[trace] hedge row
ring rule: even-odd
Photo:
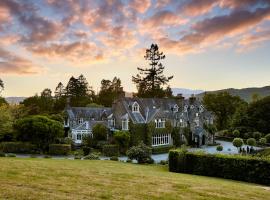
[[[270,185],[270,160],[266,159],[244,156],[220,155],[215,155],[199,153],[195,153],[187,152],[183,150],[171,150],[169,153],[169,171],[174,172],[186,173],[200,175],[224,178],[263,184]]]
[[[37,150],[36,146],[32,144],[28,143],[18,142],[4,142],[0,143],[0,151],[7,153],[38,153]]]
[[[152,154],[155,154],[168,153],[170,149],[174,148],[174,146],[172,145],[165,145],[167,146],[163,146],[153,147],[152,150]]]
[[[71,149],[71,145],[69,144],[50,144],[49,147],[49,154],[52,155],[68,155],[70,153]]]
[[[119,146],[117,145],[104,145],[102,149],[102,152],[104,156],[112,157],[113,156],[119,156]]]

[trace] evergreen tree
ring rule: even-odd
[[[0,78],[0,95],[1,93],[4,89],[4,84],[2,80]]]
[[[143,57],[150,62],[149,63],[150,68],[140,68],[138,67],[139,72],[136,76],[132,76],[132,81],[136,84],[138,91],[138,92],[137,96],[142,97],[166,97],[167,95],[171,96],[171,94],[169,87],[168,88],[164,90],[162,86],[168,85],[168,82],[174,77],[172,76],[167,77],[163,75],[164,67],[162,63],[161,64],[161,60],[165,59],[165,56],[162,51],[161,53],[157,44],[152,44],[150,48],[151,49],[146,49],[146,55]]]
[[[63,82],[59,82],[56,88],[55,89],[54,95],[55,93],[55,98],[59,98],[65,95],[65,88],[63,84],[61,83]]]
[[[122,92],[123,94],[123,88],[121,85],[121,81],[119,78],[115,77],[114,78],[112,81],[103,79],[101,82],[101,86],[100,91],[98,95],[98,103],[105,106],[110,107],[112,106],[113,101],[119,97]]]

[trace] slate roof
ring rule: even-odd
[[[110,108],[105,107],[103,108],[83,107],[68,107],[66,110],[67,113],[70,119],[82,118],[87,119],[95,119],[93,120],[99,121],[103,119],[103,118],[107,118],[108,116],[112,114],[112,109]]]

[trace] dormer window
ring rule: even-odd
[[[84,121],[83,118],[80,118],[79,120],[79,124],[83,124]]]
[[[201,113],[204,112],[204,108],[202,104],[199,109],[200,114]]]
[[[165,128],[165,119],[155,119],[155,127],[158,128]]]
[[[187,112],[188,110],[188,105],[185,105],[184,108],[184,112]]]
[[[136,102],[134,102],[132,106],[132,112],[139,112],[139,104]]]
[[[179,107],[178,106],[176,103],[173,108],[173,112],[178,112]]]

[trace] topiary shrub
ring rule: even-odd
[[[262,134],[259,132],[255,132],[254,131],[253,136],[257,141],[261,138]]]
[[[100,159],[99,155],[95,153],[92,153],[88,155],[83,158],[85,160],[100,160]]]
[[[114,145],[110,144],[112,145],[104,145],[102,149],[102,152],[104,156],[112,157],[113,156],[119,156],[119,147],[118,145]]]
[[[218,151],[223,151],[223,146],[219,145],[216,147],[217,152]]]
[[[153,163],[153,159],[151,157],[151,148],[146,145],[142,142],[140,142],[138,146],[134,146],[130,148],[127,152],[127,154],[128,158],[132,160],[135,159],[139,164],[146,163]]]
[[[49,147],[49,154],[52,155],[68,155],[70,153],[71,149],[71,145],[69,144],[50,144]]]
[[[238,130],[234,130],[233,133],[233,137],[237,138],[240,137],[240,131]]]
[[[256,140],[254,138],[251,138],[247,139],[247,145],[251,146],[255,146],[256,144]]]
[[[261,145],[265,145],[267,142],[266,138],[261,138],[260,137],[259,142]]]
[[[244,139],[238,138],[234,138],[233,143],[232,141],[233,145],[234,146],[238,148],[242,147],[244,143],[243,140]]]
[[[265,137],[267,141],[267,143],[270,143],[270,133],[266,135],[265,136]]]
[[[117,156],[113,156],[109,158],[111,159],[109,160],[115,161],[119,161],[119,158]]]

